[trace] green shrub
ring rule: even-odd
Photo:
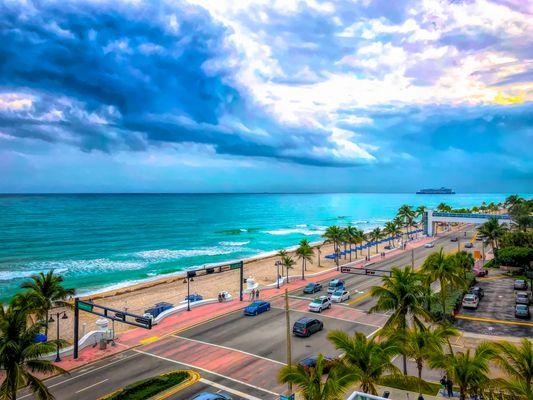
[[[380,385],[414,392],[418,392],[418,378],[413,376],[397,376],[389,375],[381,378],[379,382]],[[422,380],[421,390],[423,394],[434,396],[439,392],[440,385],[436,383],[429,382]]]
[[[533,248],[533,231],[530,230],[526,232],[520,231],[510,231],[505,233],[500,240],[500,244],[501,248],[512,247],[526,247]]]
[[[485,263],[484,266],[486,268],[497,268],[500,266],[494,261],[496,260],[492,259]]]
[[[122,390],[105,399],[107,400],[141,400],[149,398],[168,389],[181,383],[189,378],[189,373],[185,371],[177,371],[146,379],[135,383],[126,387]]]
[[[533,260],[533,248],[511,246],[503,248],[498,251],[496,259],[496,263],[500,265],[523,268],[527,267]]]

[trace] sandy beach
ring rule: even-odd
[[[105,291],[96,294],[79,297],[83,299],[90,299],[96,303],[142,315],[145,310],[158,302],[167,302],[177,305],[182,302],[187,294],[187,285],[181,275],[177,274],[129,286],[115,290]],[[220,291],[226,290],[236,299],[239,294],[239,270],[196,277],[190,284],[190,293],[199,293],[205,298],[216,298]],[[252,277],[260,286],[275,283],[277,271],[275,264],[279,257],[270,253],[260,255],[244,261],[244,278]],[[314,245],[314,255],[311,262],[307,263],[306,273],[310,274],[336,267],[334,261],[323,257],[333,253],[333,244],[328,244]],[[80,312],[80,337],[85,333],[96,329],[95,322],[99,317],[88,313]],[[61,320],[61,337],[70,342],[73,336],[72,322],[73,314],[71,310],[66,310],[70,317],[66,320]],[[302,267],[301,260],[297,259],[293,249],[287,252],[297,262],[289,272],[289,275],[300,275]],[[115,323],[116,334],[134,327],[125,324]],[[384,250],[385,243],[378,247],[377,253],[375,245],[371,249],[371,256]],[[359,251],[356,258],[361,259],[367,255],[366,248],[361,255]],[[342,257],[341,264],[348,262],[351,258],[347,254],[346,258]],[[355,253],[352,253],[352,260],[355,260]]]

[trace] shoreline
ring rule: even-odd
[[[192,270],[200,270],[209,267],[216,267],[238,262],[242,262],[245,264],[259,261],[263,261],[269,258],[276,256],[280,250],[265,251],[249,257],[241,259],[232,259],[220,262],[203,264],[202,266],[193,266],[177,271],[161,275],[114,284],[97,289],[78,293],[75,297],[82,299],[89,299],[96,300],[108,297],[113,294],[113,296],[131,293],[135,291],[151,288],[162,284],[175,282],[182,279],[186,276],[186,272]],[[295,251],[299,245],[292,245],[281,249],[290,253]],[[316,247],[325,245],[323,240],[321,241],[310,242],[311,247],[315,249]]]

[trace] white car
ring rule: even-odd
[[[426,248],[434,248],[434,244],[435,246],[434,242],[431,242],[427,243],[423,246]]]
[[[472,294],[467,294],[463,297],[462,306],[464,308],[468,308],[477,309],[479,304],[479,299],[476,295]]]
[[[326,296],[321,296],[317,298],[316,298],[310,303],[308,307],[309,311],[322,313],[321,312],[326,309],[331,308],[331,303],[330,299]]]
[[[350,294],[349,291],[342,289],[344,290],[338,290],[333,293],[330,298],[332,302],[336,302],[339,303],[347,300],[350,298]]]

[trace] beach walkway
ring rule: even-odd
[[[88,347],[80,350],[78,359],[74,360],[69,354],[56,364],[68,371],[72,370],[123,351],[156,342],[167,337],[242,309],[249,303],[245,295],[245,301],[234,300],[224,303],[215,303],[193,308],[189,311],[184,311],[170,316],[150,330],[139,328],[132,329],[119,335],[115,341],[115,345],[108,345],[105,350],[100,350],[98,346]],[[301,288],[310,282],[316,282],[336,278],[340,273],[334,268],[317,275],[309,276],[304,280],[295,280],[278,288],[263,289],[260,293],[261,299],[268,300],[274,299],[284,294],[285,290],[291,291]],[[433,240],[433,238],[423,238],[416,241],[409,242],[405,250],[397,249],[386,253],[385,257],[375,256],[368,262],[360,260],[342,265],[354,265],[363,268],[368,264],[374,264],[394,257],[419,247]]]

